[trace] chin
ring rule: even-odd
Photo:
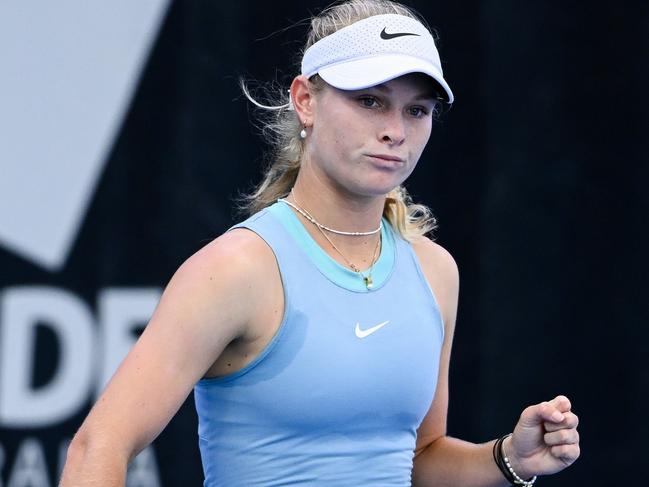
[[[394,189],[400,185],[398,184],[390,184],[392,185],[379,186],[375,186],[371,188],[366,187],[358,190],[357,193],[361,194],[368,197],[384,197],[388,195]]]
[[[379,182],[371,189],[371,193],[377,196],[382,195],[386,195],[404,183],[406,178],[400,178],[397,180],[392,179],[388,182],[382,182],[384,183]]]
[[[384,197],[393,190],[402,184],[406,179],[406,175],[402,174],[398,175],[392,174],[388,176],[385,174],[374,174],[372,178],[368,173],[354,180],[350,180],[348,185],[343,185],[349,193],[371,198],[380,197]]]

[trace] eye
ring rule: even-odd
[[[358,98],[358,100],[362,107],[369,108],[378,108],[380,105],[379,101],[376,97],[367,95],[364,95]]]
[[[409,114],[414,117],[417,118],[422,118],[429,114],[430,112],[426,107],[420,106],[413,106],[408,109]]]

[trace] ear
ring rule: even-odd
[[[314,117],[315,99],[308,79],[302,75],[298,75],[293,81],[290,88],[290,93],[294,108],[298,117],[302,124],[308,127],[312,126]]]

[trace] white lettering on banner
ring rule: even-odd
[[[51,485],[49,481],[47,470],[47,465],[41,444],[36,439],[26,439],[20,446],[17,452],[15,461],[7,482],[7,487],[48,487]]]
[[[100,290],[98,301],[98,320],[94,318],[88,306],[76,295],[55,287],[26,286],[5,289],[0,295],[0,427],[13,428],[48,426],[63,421],[79,411],[90,397],[98,393],[135,341],[134,328],[146,323],[160,297],[161,290],[157,288],[111,289]],[[48,327],[55,335],[60,345],[60,360],[51,380],[43,386],[35,388],[30,383],[33,374],[36,328],[39,324]]]
[[[88,396],[93,372],[93,319],[90,310],[78,297],[59,289],[46,287],[20,287],[5,290],[0,297],[0,318],[2,325],[0,332],[0,423],[16,427],[40,427],[63,420],[78,410]],[[45,385],[37,389],[32,388],[30,384],[33,370],[36,332],[36,327],[39,323],[49,327],[56,335],[59,341],[61,354],[58,367],[52,379]]]
[[[28,437],[19,444],[13,465],[4,465],[4,447],[0,443],[0,487],[49,487],[57,484],[62,472],[62,463],[57,470],[55,478],[50,478],[46,459],[47,455],[44,447],[40,441],[34,438]],[[160,475],[154,447],[150,445],[134,458],[130,464],[127,472],[126,487],[161,487]],[[65,456],[70,440],[65,438],[58,447],[58,454],[64,462]],[[7,483],[2,482],[6,477]],[[3,466],[7,467],[6,472]]]

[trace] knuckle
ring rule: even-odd
[[[551,448],[551,451],[552,455],[558,458],[564,458],[567,456],[567,452],[565,450],[563,445],[556,445]]]
[[[579,447],[578,446],[574,446],[567,450],[566,457],[572,462],[574,462],[579,457],[580,453]]]
[[[574,427],[576,428],[579,424],[580,421],[578,416],[576,414],[572,413],[571,412],[573,419],[574,417]]]
[[[574,438],[573,431],[574,430],[567,430],[567,429],[561,431],[561,438],[563,442],[568,444],[572,442]]]
[[[567,442],[568,437],[565,430],[559,430],[552,433],[551,439],[554,444],[558,447],[563,448],[563,447]]]
[[[556,457],[560,458],[564,461],[569,464],[573,463],[580,455],[580,449],[578,445],[561,445],[553,448],[553,452]]]
[[[572,428],[577,428],[577,427],[579,423],[579,418],[575,414],[570,412],[571,413],[566,413],[566,418],[565,423],[567,427]]]

